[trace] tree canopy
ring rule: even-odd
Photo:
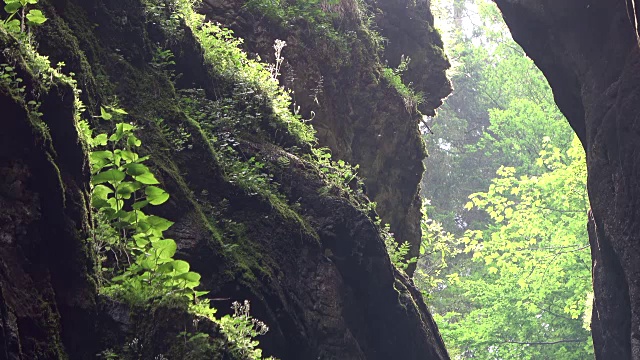
[[[435,2],[453,66],[452,79],[455,90],[430,125],[434,133],[425,137],[430,155],[423,185],[429,218],[423,221],[423,247],[415,280],[425,293],[452,357],[459,359],[585,359],[593,355],[589,326],[591,295],[590,261],[586,226],[588,203],[586,188],[586,168],[583,148],[554,102],[552,92],[543,75],[512,39],[495,5],[488,0],[441,0]]]

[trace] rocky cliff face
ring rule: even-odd
[[[336,157],[360,166],[359,173],[364,179],[369,197],[378,204],[377,209],[384,223],[389,223],[397,241],[411,243],[410,257],[418,255],[421,238],[419,184],[424,171],[422,160],[426,155],[418,128],[421,117],[381,76],[382,63],[396,69],[403,57],[410,59],[408,68],[402,79],[424,95],[424,102],[417,107],[424,115],[433,115],[452,88],[444,72],[449,66],[443,51],[440,36],[433,28],[433,17],[427,2],[402,0],[388,1],[367,1],[367,7],[355,0],[343,0],[332,6],[326,5],[327,11],[336,15],[336,27],[349,36],[344,39],[333,38],[331,34],[314,33],[313,26],[302,12],[296,20],[283,24],[258,7],[247,6],[246,1],[228,1],[206,0],[202,9],[210,18],[231,28],[246,41],[247,50],[275,63],[273,46],[275,39],[285,40],[288,45],[283,51],[282,83],[293,90],[295,100],[317,131],[320,146],[328,146]],[[408,273],[413,272],[413,264]]]
[[[24,58],[15,40],[0,28],[0,64],[10,64],[27,85],[25,92],[15,92],[13,82],[0,82],[0,104],[6,124],[0,134],[0,254],[0,359],[89,359],[108,349],[133,358],[206,358],[231,359],[224,341],[217,342],[214,353],[196,355],[184,352],[178,334],[195,326],[183,309],[165,303],[148,308],[132,308],[97,295],[94,259],[88,239],[91,213],[88,207],[89,177],[86,156],[75,125],[75,115],[87,117],[99,111],[99,105],[115,101],[129,112],[128,120],[141,128],[139,135],[158,178],[172,197],[156,213],[176,222],[169,234],[178,244],[178,255],[202,275],[202,288],[210,290],[216,306],[223,313],[234,300],[251,300],[252,315],[269,324],[270,332],[260,340],[265,353],[283,359],[448,359],[439,333],[421,297],[406,276],[392,266],[384,246],[380,229],[358,204],[358,195],[331,187],[310,152],[310,148],[279,123],[270,98],[207,67],[194,35],[178,20],[160,21],[170,7],[148,8],[138,0],[41,0],[40,5],[49,20],[36,31],[40,51],[55,63],[66,62],[65,72],[74,72],[88,112],[74,113],[72,89],[62,83],[42,87],[43,78]],[[321,144],[328,145],[343,158],[359,162],[384,215],[415,244],[417,234],[417,193],[423,153],[415,119],[409,116],[400,96],[379,79],[378,54],[358,22],[350,23],[346,16],[344,32],[352,28],[357,49],[337,66],[329,52],[297,50],[289,61],[298,67],[297,103],[308,111],[313,108]],[[411,71],[430,83],[423,88],[430,95],[422,110],[429,112],[448,91],[438,36],[426,26],[413,50],[433,57],[433,61],[417,61]],[[239,174],[221,159],[227,150],[228,146],[252,167],[257,158],[271,193],[253,192],[239,184]],[[270,47],[275,36],[265,30],[246,36],[247,42]],[[320,74],[325,85],[316,102],[307,95]],[[322,39],[286,36],[292,49],[296,41],[324,43]],[[174,65],[157,56],[165,49],[172,50]],[[429,24],[425,10],[411,26]],[[200,330],[219,338],[217,329],[200,326]],[[41,116],[33,111],[31,99],[40,103]],[[216,128],[214,138],[203,127]],[[244,23],[261,27],[262,21]]]
[[[640,150],[640,56],[634,12],[635,1],[596,0],[592,1],[496,0],[514,37],[542,70],[552,86],[557,102],[581,140],[586,151],[588,171],[588,188],[591,205],[589,232],[593,258],[593,275],[595,298],[592,326],[595,350],[598,359],[640,359],[640,238],[640,188],[638,182],[639,163],[637,155]]]
[[[88,228],[86,200],[88,173],[85,166],[85,156],[75,134],[72,88],[56,82],[49,91],[45,91],[33,77],[26,64],[20,60],[16,41],[0,30],[0,64],[6,64],[9,57],[13,57],[15,78],[22,78],[25,84],[24,99],[3,91],[0,96],[0,104],[3,114],[3,129],[0,133],[0,251],[0,359],[52,359],[65,357],[65,346],[72,348],[88,339],[77,335],[92,330],[92,326],[83,320],[95,306],[95,289],[88,273],[88,252],[85,243]],[[37,99],[47,114],[39,118],[34,115],[27,103]]]

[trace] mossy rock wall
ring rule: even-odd
[[[394,68],[398,66],[403,55],[410,58],[409,67],[402,76],[405,84],[411,84],[416,92],[423,92],[425,101],[417,108],[426,115],[434,115],[436,109],[452,89],[444,71],[450,67],[443,51],[440,35],[433,29],[433,21],[428,2],[404,0],[363,2],[343,0],[333,7],[325,6],[334,12],[333,21],[309,20],[311,14],[299,13],[284,22],[249,4],[258,2],[205,0],[203,10],[210,18],[229,27],[245,40],[245,48],[271,63],[275,63],[273,44],[277,38],[288,42],[282,52],[283,60],[281,83],[292,90],[296,104],[305,118],[310,120],[317,132],[320,145],[328,147],[339,158],[360,166],[359,173],[364,179],[368,196],[379,205],[377,209],[384,223],[389,223],[397,241],[401,243],[408,241],[411,245],[410,256],[417,256],[421,239],[419,186],[424,170],[422,162],[426,155],[420,131],[421,115],[406,106],[402,96],[384,80],[381,74],[384,65]],[[331,30],[321,30],[319,23]]]
[[[99,106],[115,101],[131,115],[127,119],[141,127],[142,153],[151,155],[152,168],[172,199],[155,211],[176,223],[167,234],[178,242],[178,257],[190,261],[193,270],[202,275],[202,288],[209,291],[220,314],[229,313],[232,301],[250,300],[253,315],[268,324],[271,331],[260,339],[265,354],[284,359],[448,359],[436,327],[422,299],[409,280],[391,265],[378,226],[342,191],[325,191],[327,183],[305,144],[272,124],[271,101],[257,95],[239,99],[233,92],[238,85],[207,67],[190,29],[180,27],[180,37],[173,37],[151,19],[142,2],[135,0],[50,0],[41,5],[49,21],[37,30],[38,50],[74,73],[90,114],[98,112]],[[131,349],[133,339],[155,350],[135,355],[151,359],[160,355],[175,354],[178,350],[163,343],[179,335],[177,325],[186,321],[180,310],[167,306],[151,309],[123,309],[97,298],[87,231],[88,165],[75,128],[70,90],[61,86],[42,99],[43,119],[48,129],[31,120],[22,101],[3,91],[0,96],[9,125],[1,135],[0,167],[13,175],[0,181],[3,221],[0,228],[10,246],[3,247],[3,342],[14,359],[88,359],[107,349]],[[229,99],[232,107],[252,122],[248,129],[238,130],[233,147],[247,159],[259,159],[277,187],[277,197],[245,190],[230,173],[213,141],[179,101],[179,89],[202,89],[202,101]],[[405,155],[414,163],[411,171],[392,166],[393,175],[415,179],[415,185],[394,190],[398,181],[386,184],[389,193],[408,192],[396,197],[406,204],[416,201],[423,152],[416,123],[407,118],[392,143],[412,144],[414,152],[393,152],[398,159]],[[174,71],[182,76],[173,82],[170,75],[153,64],[157,48],[169,48],[175,56]],[[395,124],[376,114],[377,122],[358,126],[384,129],[390,135]],[[385,111],[405,111],[400,99],[390,94]],[[360,89],[379,80],[362,67]],[[336,142],[359,132],[349,124],[344,134],[333,133]],[[189,135],[178,149],[176,137],[180,131]],[[380,87],[375,93],[382,98],[393,90]],[[221,341],[217,358],[229,358]],[[378,166],[391,166],[395,162],[386,156]],[[375,58],[363,47],[361,56]],[[364,107],[358,100],[348,106]],[[176,318],[164,314],[172,308]],[[29,307],[20,307],[20,301],[28,301]],[[363,102],[367,94],[358,95]]]
[[[0,29],[0,64],[12,64],[15,69],[11,87],[0,88],[0,106],[2,110],[3,128],[0,134],[0,270],[0,359],[57,359],[66,357],[66,348],[94,341],[83,335],[92,332],[92,311],[95,305],[94,296],[96,289],[89,274],[90,264],[87,242],[87,194],[89,175],[85,166],[83,149],[78,142],[74,123],[73,94],[71,87],[55,82],[49,90],[42,88],[29,67],[22,59],[16,41]],[[41,102],[42,117],[35,115],[28,101]],[[16,90],[24,85],[22,93]]]

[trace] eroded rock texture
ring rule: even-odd
[[[589,230],[593,259],[593,277],[595,293],[595,304],[592,323],[595,351],[598,359],[640,359],[640,159],[640,54],[631,1],[617,0],[536,0],[496,0],[513,35],[544,73],[552,86],[557,103],[582,141],[587,155],[588,187],[592,211]]]
[[[141,127],[142,153],[151,155],[150,165],[172,198],[154,211],[176,223],[167,234],[178,242],[178,258],[185,259],[202,275],[202,288],[210,291],[220,314],[230,312],[231,301],[251,300],[251,314],[269,324],[270,332],[259,340],[266,354],[285,360],[326,359],[448,359],[443,343],[423,300],[406,276],[394,269],[386,253],[379,226],[344,191],[330,188],[306,144],[301,143],[276,121],[267,96],[252,91],[240,94],[237,89],[243,86],[207,67],[192,33],[178,22],[168,33],[156,19],[171,9],[162,6],[148,12],[140,0],[43,0],[39,3],[49,20],[36,33],[40,51],[55,63],[66,62],[65,72],[74,72],[89,113],[116,99],[129,114],[127,120]],[[87,251],[88,187],[87,161],[76,131],[70,89],[55,87],[41,98],[42,121],[31,117],[25,101],[3,84],[0,93],[3,127],[0,137],[0,306],[0,359],[91,359],[109,349],[136,359],[230,359],[222,340],[207,354],[183,353],[176,338],[181,330],[195,331],[192,319],[180,309],[162,305],[141,309],[115,303],[96,294],[93,256]],[[387,196],[380,206],[399,209],[401,219],[415,203],[423,153],[415,119],[407,115],[401,97],[371,74],[378,56],[363,39],[351,59],[344,59],[339,75],[326,69],[324,81],[328,88],[314,109],[327,125],[325,139],[345,145],[335,149],[354,158],[370,156],[363,174],[379,180],[371,191]],[[233,136],[233,150],[260,160],[279,194],[270,196],[241,188],[204,126],[225,128],[218,136]],[[25,81],[38,83],[23,65],[19,51],[10,56],[11,39],[0,29],[0,62],[15,63]],[[434,106],[448,90],[442,58],[432,74],[426,67],[421,76],[436,78],[430,105]],[[196,101],[218,110],[198,115],[180,100],[185,91]],[[169,48],[176,57],[170,69],[159,70],[155,53]],[[334,65],[317,61],[297,73],[314,80],[321,72],[317,67]],[[215,327],[197,329],[219,337]],[[183,75],[173,82],[166,70]],[[234,113],[234,129],[225,113]],[[178,131],[189,133],[187,140],[178,138]],[[361,130],[372,139],[356,138]],[[306,104],[316,102],[303,92]],[[373,133],[388,137],[379,143]],[[176,147],[176,139],[185,141],[183,148]],[[425,48],[431,45],[429,38],[422,38]]]
[[[85,165],[83,149],[77,141],[73,115],[73,93],[70,87],[55,82],[48,92],[42,88],[22,61],[15,41],[0,30],[0,64],[12,63],[14,77],[23,79],[22,83],[13,83],[11,94],[0,91],[0,106],[3,122],[0,141],[0,359],[58,359],[70,354],[79,358],[88,355],[79,351],[76,345],[94,341],[77,335],[91,330],[91,310],[95,304],[93,295],[96,290],[86,272],[89,265],[85,240],[87,236],[86,195],[88,176]],[[33,113],[27,103],[37,99],[46,114],[39,118]],[[16,89],[24,86],[24,97],[17,96]],[[65,351],[65,344],[70,351]]]
[[[443,52],[440,36],[433,28],[433,21],[428,2],[404,0],[383,1],[369,0],[366,11],[354,0],[343,0],[332,6],[325,5],[326,9],[335,15],[341,34],[339,40],[328,34],[314,33],[314,24],[307,22],[305,13],[284,25],[241,1],[205,0],[203,10],[209,17],[233,29],[237,35],[245,39],[247,49],[274,64],[274,39],[284,39],[288,44],[281,54],[285,58],[280,82],[294,91],[294,99],[306,118],[311,118],[321,146],[327,146],[337,158],[360,165],[359,174],[364,178],[368,195],[377,205],[378,212],[385,223],[389,223],[397,241],[411,243],[411,256],[417,256],[421,239],[419,186],[424,170],[422,161],[426,154],[418,127],[421,118],[381,77],[381,62],[393,68],[399,65],[403,56],[409,58],[409,68],[403,76],[405,82],[424,95],[425,101],[417,107],[425,114],[432,115],[452,89],[444,71],[450,66]],[[370,31],[376,30],[385,39],[384,52],[378,41],[383,41]],[[413,272],[414,264],[408,271]]]

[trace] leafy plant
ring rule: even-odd
[[[380,226],[384,242],[392,264],[397,268],[403,271],[407,269],[410,264],[416,263],[417,258],[415,257],[407,259],[410,249],[410,244],[406,242],[400,244],[395,240],[394,235],[390,230],[390,225],[388,224],[381,225],[381,220],[377,218],[377,225]]]
[[[414,280],[418,288],[420,288],[426,298],[430,298],[432,293],[436,291],[447,282],[442,273],[449,267],[449,262],[462,251],[463,245],[459,238],[450,233],[445,231],[441,223],[429,218],[427,212],[427,205],[429,201],[423,201],[421,225],[422,235],[417,269],[414,275]]]
[[[200,275],[191,271],[188,262],[172,259],[178,247],[173,239],[165,239],[163,233],[174,223],[158,216],[144,214],[143,209],[150,205],[161,205],[169,199],[169,194],[158,186],[159,182],[144,163],[149,157],[140,157],[135,150],[142,144],[134,133],[136,126],[118,120],[127,114],[124,110],[113,107],[102,107],[99,118],[108,121],[116,121],[114,131],[110,134],[103,133],[94,137],[90,132],[85,134],[88,144],[93,147],[98,147],[103,150],[93,150],[90,154],[92,194],[91,204],[97,211],[97,215],[115,230],[107,237],[94,234],[94,244],[103,249],[119,248],[126,255],[127,261],[120,269],[115,269],[118,275],[111,279],[111,284],[101,289],[106,293],[122,297],[133,303],[139,303],[151,298],[178,295],[191,299],[207,293],[193,290],[199,285]]]
[[[400,65],[395,69],[384,67],[382,70],[382,77],[388,82],[389,86],[395,89],[402,98],[407,112],[411,114],[418,112],[417,107],[424,102],[424,94],[421,92],[415,92],[412,87],[412,83],[405,84],[402,79],[402,73],[406,71],[410,62],[410,58],[402,55]]]
[[[179,125],[175,130],[170,127],[163,119],[159,118],[151,119],[158,127],[164,139],[166,139],[170,147],[164,150],[177,153],[182,151],[186,149],[191,149],[193,145],[191,143],[191,134],[184,125]]]
[[[259,360],[263,358],[255,337],[267,333],[266,325],[250,316],[248,301],[243,305],[234,302],[234,315],[219,319],[215,317],[216,309],[211,306],[210,300],[199,298],[209,292],[194,290],[200,283],[200,274],[191,271],[189,262],[173,259],[177,249],[176,241],[164,237],[163,233],[174,224],[170,221],[158,216],[144,214],[143,209],[151,205],[160,205],[169,200],[169,194],[158,186],[159,182],[145,163],[150,157],[140,157],[135,150],[141,146],[141,142],[135,135],[136,126],[123,122],[127,112],[114,106],[101,107],[100,119],[115,122],[114,130],[110,133],[102,133],[95,136],[86,121],[81,126],[85,140],[92,150],[90,156],[92,193],[91,202],[96,212],[96,224],[92,240],[97,253],[99,271],[117,275],[110,279],[103,277],[104,282],[110,282],[100,289],[104,294],[121,298],[129,303],[140,304],[169,297],[178,298],[188,304],[190,313],[205,317],[219,324],[233,351],[240,355]],[[108,251],[114,254],[124,254],[126,258],[113,269],[103,266],[109,257],[103,254]],[[193,345],[209,335],[183,333],[189,345]],[[102,358],[115,358],[116,354],[111,351],[101,353]]]
[[[170,81],[175,82],[179,77],[180,79],[181,74],[176,75],[175,70],[171,68],[176,64],[174,60],[174,56],[173,52],[169,49],[163,49],[159,47],[156,50],[150,63],[151,66],[163,72],[167,77]]]
[[[8,89],[13,92],[21,94],[24,93],[25,89],[24,85],[22,85],[23,79],[17,76],[14,66],[8,64],[4,63],[0,65],[0,85],[4,88]]]
[[[236,355],[254,360],[258,360],[262,359],[262,350],[258,348],[259,342],[254,340],[255,337],[266,334],[269,330],[266,324],[254,318],[250,314],[250,303],[246,299],[243,303],[235,302],[232,304],[233,314],[222,317],[218,322],[222,331],[228,338],[232,340],[231,345],[231,351]],[[265,360],[276,360],[270,357]]]
[[[28,9],[29,5],[34,5],[38,3],[38,0],[4,0],[5,5],[4,10],[9,16],[1,23],[9,32],[16,33],[24,33],[26,30],[26,25],[33,26],[42,25],[47,20],[41,10],[35,9]]]

